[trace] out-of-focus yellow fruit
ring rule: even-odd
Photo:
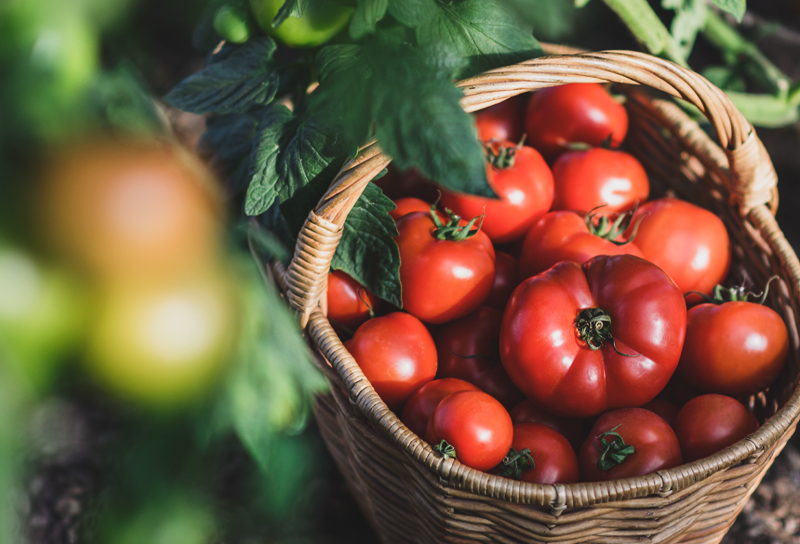
[[[252,11],[260,27],[268,34],[276,38],[287,45],[295,47],[315,47],[328,41],[346,25],[353,13],[353,9],[330,2],[310,2],[304,11],[302,17],[287,17],[278,28],[272,28],[272,21],[286,0],[250,0]]]
[[[195,157],[173,146],[138,141],[118,141],[102,142],[96,140],[60,149],[48,162],[37,199],[41,226],[46,241],[62,255],[80,264],[91,272],[105,277],[124,278],[162,277],[179,275],[188,270],[203,267],[217,256],[222,210],[220,199],[204,168]]]
[[[89,336],[86,360],[88,371],[102,386],[124,398],[151,407],[172,408],[197,400],[212,389],[222,369],[232,354],[236,339],[237,306],[232,281],[217,273],[164,284],[110,285],[99,296],[98,307]]]

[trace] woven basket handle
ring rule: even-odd
[[[766,150],[750,124],[722,91],[694,72],[653,56],[631,51],[610,51],[575,55],[541,57],[507,67],[496,69],[457,83],[464,93],[461,103],[465,111],[472,112],[485,108],[519,94],[566,83],[608,82],[632,85],[644,85],[689,102],[705,115],[713,127],[728,159],[730,173],[729,188],[732,199],[744,216],[757,206],[769,205],[774,209],[777,203],[777,177]],[[295,253],[286,275],[288,301],[298,313],[303,328],[325,292],[328,272],[345,220],[369,181],[388,165],[391,160],[373,140],[362,147],[356,157],[345,164],[316,208],[308,217],[299,236]]]

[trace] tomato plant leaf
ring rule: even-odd
[[[670,32],[684,58],[688,58],[693,48],[696,37],[699,31],[705,26],[707,15],[707,5],[705,0],[662,0],[662,7],[666,9],[673,9],[675,14],[670,27]]]
[[[336,250],[331,267],[345,272],[379,297],[399,307],[403,306],[402,301],[399,269],[400,265],[399,249],[393,238],[398,235],[395,223],[388,212],[395,208],[394,204],[374,183],[369,183],[354,207],[348,215],[344,225],[344,229],[340,243]]]
[[[515,63],[541,55],[542,50],[532,33],[532,27],[514,12],[501,3],[481,0],[465,0],[461,2],[449,4],[441,3],[435,15],[418,27],[416,33],[419,44],[423,46],[441,44],[451,48],[468,61],[466,66],[455,75],[459,77],[467,77],[486,70]]]
[[[534,2],[527,0],[502,0],[512,9],[517,11],[532,27],[535,35],[538,39],[554,41],[562,41],[568,38],[575,28],[577,9],[574,3],[567,0],[538,0]]]
[[[256,143],[250,158],[250,173],[252,177],[245,201],[245,212],[249,215],[258,215],[267,210],[277,198],[281,202],[290,198],[299,189],[311,183],[330,183],[347,155],[347,150],[336,138],[331,131],[313,120],[306,114],[294,115],[283,105],[272,105],[264,113],[259,124],[259,133],[256,138]]]
[[[265,105],[273,100],[280,84],[280,78],[272,63],[272,56],[276,48],[275,42],[271,38],[263,36],[258,38],[254,38],[241,45],[227,45],[216,55],[212,56],[209,64],[204,69],[181,82],[164,97],[166,101],[181,110],[197,114],[216,113],[243,113],[255,106]]]
[[[286,0],[278,11],[272,22],[272,27],[275,28],[279,27],[289,16],[301,18],[309,0]]]
[[[741,22],[746,10],[746,0],[710,0],[712,4],[724,11],[731,14],[736,18],[737,22]]]
[[[399,169],[415,167],[425,176],[453,189],[472,194],[495,196],[486,180],[484,156],[471,118],[458,104],[463,93],[453,85],[452,74],[455,67],[460,66],[460,58],[450,50],[438,48],[414,49],[404,44],[388,43],[370,38],[364,46],[336,46],[323,48],[317,58],[321,86],[310,96],[310,108],[352,144],[361,143],[372,130],[384,151],[391,156]]]
[[[259,121],[258,116],[251,114],[240,114],[238,115],[224,115],[210,118],[207,122],[207,129],[201,138],[198,145],[198,152],[203,156],[207,157],[212,170],[225,180],[229,196],[235,196],[247,188],[249,181],[249,159],[254,143]]]
[[[409,27],[417,27],[425,21],[433,17],[437,10],[436,4],[435,0],[389,0],[388,10],[393,17],[402,24]]]
[[[350,36],[355,40],[361,39],[364,35],[374,33],[378,22],[383,18],[387,10],[388,4],[388,0],[358,0],[358,4],[356,9],[351,18],[349,29]]]

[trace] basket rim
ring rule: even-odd
[[[789,400],[754,433],[712,456],[655,473],[626,479],[570,484],[536,484],[511,480],[472,469],[453,459],[442,459],[419,437],[409,430],[379,397],[333,330],[319,305],[320,298],[306,296],[316,288],[323,295],[331,259],[310,260],[316,267],[310,278],[304,274],[303,266],[308,266],[309,246],[326,242],[335,249],[344,219],[366,185],[390,160],[373,141],[364,146],[356,158],[346,164],[301,231],[295,256],[288,270],[276,263],[277,278],[292,305],[306,322],[311,338],[332,367],[357,409],[402,450],[457,488],[485,496],[514,502],[549,506],[555,512],[613,501],[659,495],[663,497],[707,478],[713,474],[758,456],[775,444],[800,419],[800,387],[795,387]],[[556,68],[557,76],[548,83],[560,84],[578,81],[602,81],[597,73],[609,74],[607,81],[619,83],[654,83],[656,89],[684,99],[693,94],[692,103],[701,107],[717,130],[734,179],[743,160],[736,153],[749,145],[747,159],[760,162],[761,173],[775,173],[766,151],[754,155],[751,149],[764,149],[754,130],[723,93],[700,76],[666,61],[641,53],[626,51],[543,57],[490,71],[457,84],[466,92],[462,104],[466,111],[474,111],[535,88],[543,88],[551,84],[522,84],[514,79],[533,67]],[[791,280],[790,296],[800,290],[800,263],[776,223],[767,200],[743,209],[743,200],[737,200],[741,212],[767,240],[770,246],[783,260]],[[333,239],[320,239],[326,228]],[[312,241],[303,238],[308,231],[313,231]],[[776,195],[774,184],[769,190]]]

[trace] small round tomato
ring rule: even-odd
[[[499,464],[509,452],[513,437],[513,424],[507,411],[498,401],[486,393],[473,391],[462,391],[450,395],[441,401],[431,416],[426,433],[426,441],[434,447],[441,445],[442,440],[453,447],[456,458],[462,463],[477,470],[487,471]]]
[[[343,271],[336,270],[329,272],[327,289],[328,317],[334,326],[338,324],[352,331],[368,320],[381,301],[376,296],[368,291],[359,283]]]
[[[748,409],[734,398],[715,394],[708,394],[699,396],[687,402],[677,415],[674,427],[686,463],[707,457],[741,440],[756,430],[757,424]]]
[[[481,230],[470,230],[471,226],[451,213],[449,222],[445,225],[438,217],[428,213],[415,212],[401,218],[397,223],[399,234],[395,239],[399,247],[401,262],[400,270],[403,308],[426,323],[439,324],[464,316],[478,308],[490,294],[495,274],[495,253],[491,241]]]
[[[437,200],[439,196],[439,190],[435,184],[423,176],[415,169],[399,171],[390,164],[387,168],[387,174],[373,182],[380,187],[386,196],[395,201],[401,198],[409,197],[418,198],[427,202],[433,202]]]
[[[294,47],[314,47],[325,43],[338,33],[348,22],[354,11],[352,8],[339,5],[333,2],[311,2],[305,9],[301,17],[287,17],[277,28],[273,28],[272,21],[286,0],[250,0],[250,5],[254,16],[262,30],[266,33],[278,39],[285,44]]]
[[[642,218],[634,242],[645,258],[661,268],[674,280],[681,292],[695,291],[710,294],[713,288],[725,279],[731,262],[730,244],[725,225],[716,215],[691,203],[674,198],[663,198],[643,204],[636,212],[632,224]]]
[[[476,385],[483,391],[497,399],[507,408],[513,407],[525,397],[512,383],[499,359],[498,348],[498,341],[502,316],[501,312],[487,306],[483,306],[471,314],[443,325],[435,331],[434,338],[437,348],[439,367],[439,378],[458,378]]]
[[[580,474],[577,456],[573,448],[565,437],[549,426],[538,423],[514,423],[513,428],[513,438],[511,450],[499,467],[499,475],[531,483],[548,484],[563,483],[561,484],[578,483]]]
[[[567,152],[561,155],[552,167],[555,189],[552,210],[570,210],[584,214],[603,205],[602,212],[626,211],[646,201],[649,194],[649,182],[646,172],[638,160],[628,153],[600,148]]]
[[[525,237],[519,263],[520,277],[526,278],[539,274],[561,261],[571,261],[581,264],[598,255],[618,255],[627,254],[641,257],[641,251],[632,243],[619,242],[620,232],[602,215],[600,224],[594,224],[591,217],[585,218],[572,211],[554,211],[545,215],[536,222]]]
[[[571,262],[562,262],[543,273],[523,281],[513,294],[505,311],[501,327],[500,346],[502,363],[515,385],[533,402],[555,414],[576,417],[591,417],[612,408],[640,406],[653,399],[667,383],[678,363],[686,329],[686,308],[683,296],[665,273],[653,264],[632,255],[605,256],[600,255],[581,265]]]
[[[487,145],[490,165],[487,169],[487,177],[490,186],[500,199],[488,198],[458,193],[443,188],[441,200],[444,207],[449,208],[462,217],[475,217],[485,213],[482,229],[494,243],[502,243],[511,241],[523,235],[537,219],[549,210],[553,199],[553,179],[551,171],[539,153],[535,149],[506,142],[494,142]]]
[[[650,411],[661,417],[671,426],[673,426],[677,415],[680,409],[673,403],[661,398],[657,398],[642,406],[642,408]]]
[[[396,200],[395,202],[396,208],[388,213],[395,221],[408,214],[414,212],[425,212],[429,211],[432,204],[421,199],[413,197],[404,197]]]
[[[397,413],[410,396],[420,387],[434,379],[437,368],[436,347],[430,334],[424,325],[412,315],[401,312],[395,312],[368,321],[359,327],[352,338],[345,345],[377,393],[390,409]]]
[[[539,150],[546,159],[553,160],[566,149],[569,143],[583,143],[593,146],[599,146],[609,139],[611,148],[617,148],[626,136],[628,125],[628,117],[625,108],[613,99],[601,85],[594,83],[575,83],[540,90],[534,93],[527,107],[525,125],[530,145]]]
[[[539,407],[534,404],[530,400],[526,399],[521,402],[512,409],[510,413],[513,423],[540,423],[548,426],[556,430],[565,437],[577,452],[584,441],[586,435],[583,424],[581,419],[563,417],[554,415]]]
[[[504,309],[513,291],[520,282],[517,260],[509,254],[496,250],[495,277],[491,291],[484,304],[502,312]]]
[[[639,408],[624,408],[605,413],[596,421],[579,453],[581,481],[589,482],[634,477],[679,466],[683,462],[680,445],[673,429],[659,416],[650,411]]]
[[[518,142],[521,138],[523,133],[523,122],[526,96],[518,95],[473,114],[479,139],[483,141],[498,140]]]
[[[431,414],[443,399],[453,393],[461,391],[481,391],[478,387],[466,381],[454,378],[445,378],[431,381],[416,390],[404,405],[400,418],[407,427],[420,437],[424,437]]]
[[[785,364],[788,355],[789,345],[787,328],[779,314],[770,308],[757,303],[740,300],[720,304],[704,303],[690,309],[687,316],[687,335],[678,369],[682,378],[703,393],[717,393],[730,396],[743,396],[756,393],[766,388],[778,378]]]

